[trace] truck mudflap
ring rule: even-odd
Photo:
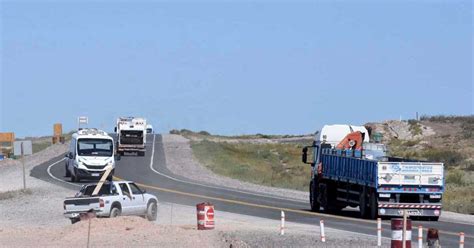
[[[378,211],[380,216],[403,216],[403,210],[406,210],[409,216],[416,216],[435,217],[440,216],[442,206],[438,204],[394,204],[388,203],[390,204],[378,204]]]

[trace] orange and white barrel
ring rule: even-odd
[[[197,213],[197,224],[198,230],[210,230],[214,229],[215,224],[214,219],[214,205],[208,202],[204,202],[206,203],[201,203],[196,205]]]
[[[402,248],[403,246],[403,219],[401,218],[395,218],[391,219],[391,228],[392,232],[391,239],[391,248]],[[407,218],[406,224],[405,247],[407,248],[411,248],[412,226],[411,220]]]

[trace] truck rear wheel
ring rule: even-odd
[[[310,201],[311,211],[316,212],[320,211],[320,205],[318,201],[318,198],[314,181],[311,181],[309,189],[310,191]]]

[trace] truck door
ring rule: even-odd
[[[134,214],[142,214],[146,212],[146,204],[145,199],[142,192],[134,183],[130,183],[129,185],[132,193],[132,201],[133,209]]]
[[[121,201],[122,207],[122,215],[129,215],[133,214],[134,209],[133,208],[132,199],[132,195],[127,184],[128,183],[119,183],[119,186],[122,193],[121,197],[122,197]]]

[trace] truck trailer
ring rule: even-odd
[[[122,155],[126,152],[135,152],[139,156],[144,156],[146,149],[146,121],[144,118],[130,117],[121,117],[117,119],[116,128],[117,138],[116,145],[118,154]]]
[[[326,125],[321,132],[316,134],[313,145],[304,147],[302,153],[302,162],[312,166],[311,180],[309,186],[311,210],[336,213],[346,207],[358,207],[361,218],[393,217],[402,216],[404,211],[411,216],[417,216],[437,221],[440,215],[442,207],[442,195],[444,191],[444,167],[443,163],[419,161],[387,156],[386,146],[380,143],[371,143],[365,137],[364,129],[347,125],[348,129],[332,128]],[[339,144],[330,136],[345,137]],[[340,130],[345,130],[342,136]],[[361,136],[359,140],[353,137]]]

